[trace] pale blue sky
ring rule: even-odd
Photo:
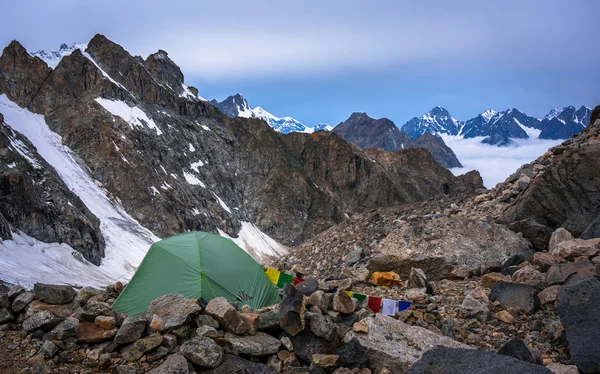
[[[13,39],[19,40],[29,51],[57,49],[60,43],[85,42],[96,33],[102,33],[134,54],[146,56],[160,48],[166,50],[181,67],[188,83],[197,86],[203,97],[221,99],[238,92],[244,95],[252,106],[261,106],[278,116],[290,115],[309,125],[319,122],[327,122],[334,125],[344,120],[354,111],[364,111],[375,117],[388,117],[399,125],[437,105],[444,106],[458,119],[465,120],[488,108],[500,110],[515,106],[531,115],[541,117],[553,106],[600,104],[600,51],[598,47],[600,0],[488,1],[311,1],[129,1],[31,0],[26,2],[7,0],[2,4],[3,20],[0,24],[0,43],[5,46]]]

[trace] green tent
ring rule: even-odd
[[[113,305],[113,310],[134,316],[147,311],[151,301],[167,293],[179,293],[188,298],[202,298],[207,301],[221,296],[232,302],[236,301],[257,308],[279,303],[280,298],[275,288],[265,274],[263,269],[252,257],[230,240],[214,234],[202,232],[189,232],[170,237],[157,242],[152,245],[136,272]]]

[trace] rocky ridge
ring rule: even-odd
[[[339,134],[347,140],[363,148],[376,148],[392,152],[405,149],[414,148],[422,148],[427,150],[431,153],[433,158],[442,166],[446,168],[462,167],[454,152],[446,145],[442,139],[427,132],[413,140],[409,134],[403,132],[390,120],[386,118],[376,119],[371,118],[365,113],[353,113],[347,120],[337,125],[332,131]]]

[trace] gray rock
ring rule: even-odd
[[[77,314],[80,320],[85,321],[94,322],[97,316],[107,316],[111,317],[115,315],[110,304],[104,302],[90,301],[82,307],[78,309]]]
[[[76,333],[75,326],[80,322],[76,318],[68,317],[57,325],[50,331],[44,335],[44,340],[62,340],[66,339],[70,337],[75,337]]]
[[[210,368],[214,368],[220,365],[223,360],[223,349],[215,343],[212,339],[196,337],[184,342],[180,348],[180,353],[191,362],[196,365]]]
[[[501,355],[494,353],[470,349],[452,348],[441,347],[435,348],[424,353],[422,358],[411,367],[406,373],[411,374],[496,374],[500,373],[507,374],[552,374],[552,372],[542,366],[536,365],[510,357]]]
[[[359,246],[354,246],[354,248],[347,254],[346,258],[346,262],[347,266],[352,266],[359,262],[362,257],[363,253],[363,248]]]
[[[258,357],[277,353],[281,344],[279,340],[267,334],[258,331],[255,335],[250,335],[240,336],[229,333],[225,333],[225,337],[229,342],[230,347],[232,351],[238,354],[244,354]]]
[[[219,322],[212,317],[207,315],[201,314],[197,316],[196,321],[198,327],[205,326],[209,326],[214,328],[217,329],[219,328]]]
[[[306,317],[309,321],[309,326],[311,330],[315,335],[328,341],[333,340],[336,336],[336,325],[327,317],[322,314],[318,313],[306,313]]]
[[[600,215],[598,215],[585,229],[580,236],[581,239],[587,239],[600,238]]]
[[[151,351],[162,343],[163,339],[162,334],[156,333],[144,338],[140,339],[129,345],[121,349],[120,353],[122,358],[128,361],[135,361],[141,358],[145,354]]]
[[[209,301],[208,305],[206,307],[205,312],[217,320],[222,327],[227,331],[237,334],[242,334],[248,331],[248,325],[240,316],[235,308],[223,297],[218,297]]]
[[[168,352],[174,352],[175,348],[177,347],[178,341],[177,337],[175,335],[171,334],[166,334],[163,336],[163,340],[161,344],[161,345],[165,347],[170,351]]]
[[[138,372],[136,368],[131,366],[123,365],[118,365],[116,368],[116,370],[117,374],[137,374]]]
[[[533,354],[526,344],[522,339],[514,338],[508,341],[502,346],[498,352],[498,354],[511,357],[527,362],[535,364],[536,362],[535,358]]]
[[[312,305],[318,307],[321,312],[322,313],[326,313],[329,308],[330,304],[330,299],[328,295],[323,291],[322,290],[318,290],[316,291],[310,295],[309,302]]]
[[[140,315],[135,317],[126,317],[121,326],[118,330],[116,335],[114,341],[119,344],[124,344],[133,342],[139,339],[145,331],[147,320],[145,316]]]
[[[356,338],[352,338],[352,339],[338,349],[335,353],[339,358],[338,362],[339,366],[351,369],[358,368],[363,368],[367,366],[369,362],[369,359],[366,351],[364,348]]]
[[[33,330],[41,329],[45,331],[51,329],[55,326],[62,321],[62,318],[57,316],[53,313],[48,311],[42,311],[35,314],[29,318],[23,321],[22,326],[24,330],[28,333],[35,331]]]
[[[475,318],[483,322],[487,322],[489,315],[489,308],[484,304],[480,301],[474,298],[469,294],[464,298],[463,302],[460,307],[460,311],[464,314],[463,315],[469,318]]]
[[[568,280],[579,280],[588,278],[588,277],[596,275],[596,267],[588,258],[581,257],[572,262],[562,263],[550,266],[546,274],[545,282],[548,286],[566,283]]]
[[[295,287],[287,283],[284,288],[282,300],[280,304],[279,315],[280,328],[290,335],[295,336],[305,328],[305,313],[306,309],[303,294],[298,291]]]
[[[200,306],[190,300],[179,294],[167,294],[156,299],[151,302],[148,311],[158,315],[165,321],[165,328],[167,330],[178,327],[184,324],[190,315],[200,312]]]
[[[306,296],[309,296],[319,288],[319,284],[317,280],[313,277],[309,276],[304,278],[304,281],[296,285],[295,288],[301,293]]]
[[[171,355],[160,365],[156,368],[148,372],[147,374],[189,374],[188,362],[184,356],[178,353],[176,353]]]
[[[571,354],[571,359],[583,373],[592,373],[600,371],[600,350],[598,344],[598,336],[600,336],[600,320],[597,313],[600,309],[600,282],[595,278],[591,277],[587,279],[570,282],[560,287],[558,293],[558,313],[564,327]]]
[[[212,327],[207,325],[204,325],[196,329],[196,335],[200,337],[204,337],[215,338],[219,337],[219,333],[216,329]]]
[[[15,313],[19,313],[24,310],[27,305],[33,301],[34,297],[34,293],[30,292],[23,292],[14,299],[12,304],[12,308]]]
[[[469,346],[421,327],[411,326],[387,316],[377,314],[376,316],[367,318],[362,321],[368,325],[368,333],[357,333],[350,331],[344,336],[344,342],[349,343],[354,337],[364,347],[371,364],[370,369],[376,372],[385,368],[394,373],[403,373],[421,357],[423,353],[437,346],[453,348],[469,348]]]
[[[223,363],[214,369],[203,372],[203,374],[229,374],[233,373],[248,374],[277,374],[277,371],[270,367],[261,363],[252,362],[229,354],[225,354],[224,357]],[[288,371],[285,373],[293,374],[293,371]],[[293,370],[293,368],[289,368],[289,370]]]
[[[561,227],[560,227],[553,232],[550,238],[548,245],[548,252],[552,253],[552,252],[556,250],[556,246],[560,243],[564,241],[572,240],[574,238],[573,237],[570,232],[565,229]]]
[[[10,300],[14,300],[15,298],[27,290],[21,286],[16,284],[9,288],[7,295]]]
[[[499,301],[504,307],[518,309],[526,313],[532,313],[539,309],[540,302],[535,289],[528,285],[520,283],[506,282],[496,282],[491,288],[490,300],[495,301]]]
[[[80,290],[75,298],[80,305],[82,305],[88,302],[88,301],[91,297],[96,296],[102,295],[105,300],[108,296],[106,291],[93,288],[93,287],[86,286]]]
[[[1,325],[14,320],[14,316],[11,311],[7,308],[0,308],[0,325]]]
[[[349,314],[353,313],[355,309],[355,305],[351,297],[346,294],[343,290],[339,289],[335,294],[333,298],[333,307],[334,311],[340,312],[342,313]]]
[[[59,349],[52,341],[45,341],[42,346],[41,349],[42,353],[43,353],[45,358],[47,359],[51,359],[53,357],[58,353]]]
[[[77,293],[72,287],[64,285],[51,285],[39,283],[35,283],[34,288],[35,298],[40,301],[45,303],[58,305],[65,304],[71,302]]]
[[[428,280],[426,274],[422,269],[416,268],[411,268],[408,279],[407,284],[407,288],[425,288],[427,294],[433,294],[434,291],[432,286]]]

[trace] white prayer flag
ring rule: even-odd
[[[396,307],[396,302],[395,300],[383,299],[382,308],[382,314],[390,316],[394,316],[395,315]]]

